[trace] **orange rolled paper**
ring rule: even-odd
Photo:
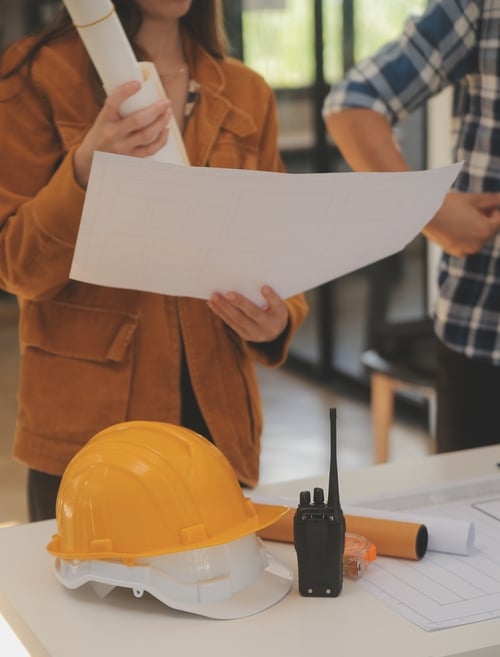
[[[379,555],[397,557],[418,560],[422,558],[427,550],[428,538],[427,528],[423,524],[350,515],[345,515],[346,531],[364,536],[375,545]]]
[[[427,550],[428,536],[427,528],[423,524],[350,515],[345,515],[346,527],[347,532],[363,536],[375,545],[378,555],[418,560],[422,558]],[[262,539],[293,543],[293,525],[296,508],[289,508],[287,512],[276,522],[260,531],[259,535]]]

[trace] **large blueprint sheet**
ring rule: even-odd
[[[206,299],[214,292],[238,291],[257,303],[262,303],[260,291],[263,284],[271,285],[284,298],[317,286],[399,251],[417,235],[438,209],[461,167],[460,163],[429,171],[388,173],[292,174],[203,167],[186,167],[168,163],[96,152],[94,159],[70,276],[89,283]]]

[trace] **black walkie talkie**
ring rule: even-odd
[[[298,565],[299,591],[302,596],[315,597],[336,597],[341,593],[343,582],[343,558],[345,538],[345,522],[340,503],[338,479],[336,439],[336,409],[330,409],[330,423],[331,445],[328,500],[324,500],[323,488],[314,488],[312,502],[310,491],[300,492],[300,500],[294,519],[294,545],[297,553]]]

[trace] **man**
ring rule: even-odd
[[[432,0],[422,16],[409,18],[400,39],[386,45],[372,57],[351,69],[340,84],[333,87],[325,101],[323,113],[330,134],[350,166],[357,171],[403,171],[409,168],[393,136],[392,126],[449,85],[461,84],[462,102],[459,111],[460,126],[455,151],[456,159],[466,161],[453,190],[449,193],[440,209],[422,233],[443,248],[438,277],[439,291],[435,314],[435,331],[438,338],[437,411],[437,452],[452,451],[500,442],[500,233],[500,49],[500,3],[495,0]]]

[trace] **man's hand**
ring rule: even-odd
[[[479,252],[484,245],[493,238],[500,229],[500,193],[469,193],[452,191],[448,193],[441,207],[430,222],[425,226],[423,233],[427,238],[436,243],[448,254],[461,257]]]
[[[214,293],[208,301],[208,305],[213,312],[238,334],[244,340],[254,342],[270,342],[277,338],[286,328],[288,321],[288,313],[286,305],[279,295],[269,286],[264,286],[261,291],[263,296],[267,303],[266,307],[260,307],[237,292],[230,292],[225,295]]]

